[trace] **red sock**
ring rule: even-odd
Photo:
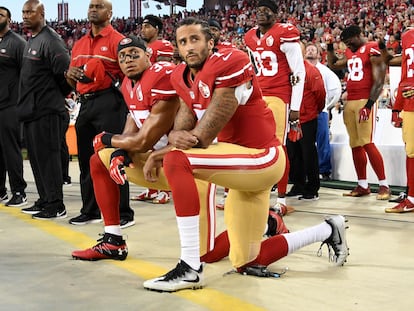
[[[198,192],[194,178],[190,162],[185,154],[177,149],[166,154],[164,158],[164,171],[169,183],[173,196],[176,215],[180,217],[199,215],[200,206]]]
[[[262,241],[261,246],[260,253],[256,259],[247,265],[260,265],[267,266],[288,255],[288,245],[287,241],[283,235],[277,235]]]
[[[283,198],[287,191],[287,187],[289,179],[290,162],[289,161],[287,154],[287,148],[284,144],[283,148],[286,156],[286,164],[284,173],[282,177],[278,183],[277,181],[277,186],[278,194],[281,194]]]
[[[356,147],[352,148],[352,151],[354,166],[356,170],[358,180],[367,179],[366,169],[367,163],[367,159],[365,151],[363,147],[359,146],[360,147]]]
[[[408,191],[408,195],[414,197],[414,158],[411,158],[407,157],[406,160],[407,181]]]
[[[106,226],[111,225],[119,225],[120,221],[119,206],[120,196],[119,187],[111,178],[108,170],[103,163],[96,153],[90,158],[90,171],[93,183],[96,200],[100,209]]]
[[[200,260],[201,262],[212,263],[219,261],[224,258],[228,256],[229,252],[230,244],[229,242],[227,230],[218,235],[215,239],[214,245],[214,249],[202,256],[201,256]]]
[[[386,180],[383,159],[381,154],[377,148],[374,143],[370,143],[363,146],[367,154],[370,161],[371,165],[379,180]]]

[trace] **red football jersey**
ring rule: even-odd
[[[188,68],[185,63],[180,64],[172,75],[172,83],[178,94],[195,114],[200,121],[210,102],[215,89],[225,87],[238,87],[250,81],[252,90],[249,96],[245,96],[241,101],[235,113],[231,119],[218,135],[218,141],[232,143],[253,148],[265,148],[279,144],[275,134],[276,130],[273,115],[270,109],[266,107],[251,63],[245,53],[237,49],[224,49],[222,53],[218,52],[211,55],[206,61],[203,67],[197,74],[191,86],[187,86],[186,82],[188,75]]]
[[[167,100],[178,95],[172,86],[170,81],[170,77],[175,67],[175,65],[169,62],[157,62],[144,72],[139,81],[134,86],[131,80],[126,77],[124,79],[121,88],[122,93],[131,115],[133,118],[138,128],[141,128],[144,122],[148,117],[154,104],[160,100]],[[167,135],[163,135],[159,141],[154,145],[154,151],[167,145],[168,141]]]
[[[409,90],[414,90],[414,29],[411,29],[403,33],[402,38],[402,49],[401,72],[401,79],[399,84],[398,91],[395,103],[393,109],[400,110],[410,111],[414,111],[414,97],[410,98],[406,98],[402,97],[402,91]]]
[[[149,46],[146,48],[151,55],[150,59],[151,63],[155,63],[157,60],[157,58],[161,56],[168,57],[172,58],[174,49],[173,45],[167,40],[157,40],[147,45]]]
[[[285,55],[281,50],[281,45],[285,42],[299,42],[300,34],[298,30],[294,25],[283,23],[276,23],[273,27],[266,32],[263,36],[259,37],[259,30],[257,26],[248,31],[244,37],[245,43],[248,48],[252,63],[254,64],[257,77],[264,96],[276,96],[282,99],[286,103],[290,103],[292,89],[289,78],[291,71]]]
[[[345,54],[347,61],[348,70],[347,87],[347,100],[369,99],[371,89],[373,84],[372,67],[370,60],[370,56],[380,56],[381,54],[377,42],[368,42],[362,46],[354,53],[348,48],[346,49]]]

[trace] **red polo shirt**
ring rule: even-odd
[[[97,58],[101,60],[104,65],[106,73],[103,80],[98,79],[95,81],[88,83],[83,83],[77,82],[76,89],[80,94],[84,94],[106,89],[111,87],[112,80],[108,72],[114,77],[119,78],[122,82],[123,75],[118,65],[117,52],[118,43],[125,37],[122,34],[118,32],[110,25],[109,25],[102,29],[100,33],[94,37],[90,31],[79,40],[75,44],[72,50],[72,57],[70,66],[80,67],[87,63],[91,58]]]

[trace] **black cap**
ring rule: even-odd
[[[277,13],[277,5],[274,1],[270,0],[259,0],[257,7],[263,7],[261,6],[268,7],[273,13]]]
[[[129,36],[123,39],[119,42],[117,51],[119,54],[119,51],[125,48],[130,47],[136,47],[140,48],[145,51],[147,50],[146,44],[144,40],[142,38],[132,35]]]
[[[208,25],[211,27],[215,27],[221,30],[222,28],[221,24],[215,19],[209,19],[208,21]]]
[[[163,27],[163,23],[161,19],[158,17],[154,15],[146,15],[144,18],[143,23],[147,23],[151,25],[159,30],[159,32],[162,31]]]

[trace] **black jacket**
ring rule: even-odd
[[[23,65],[21,71],[19,89],[18,112],[20,121],[31,121],[49,114],[62,114],[67,113],[65,110],[65,97],[71,92],[71,88],[67,83],[63,73],[69,68],[70,57],[64,42],[54,30],[50,26],[45,26],[36,36],[29,39],[25,47],[23,58]]]
[[[14,32],[10,30],[0,39],[0,110],[17,104],[18,96],[18,86],[23,53],[26,41],[20,36]]]

